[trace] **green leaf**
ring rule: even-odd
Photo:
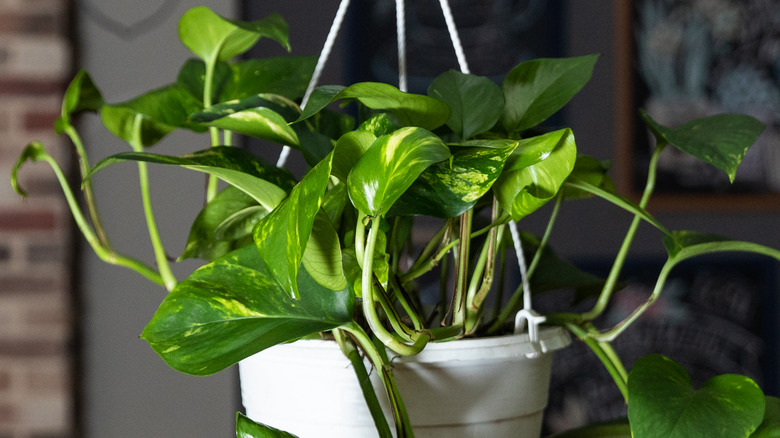
[[[141,129],[141,138],[143,146],[151,146],[177,128],[185,128],[200,132],[204,132],[205,128],[189,123],[188,118],[189,114],[202,110],[202,103],[188,92],[177,85],[173,84],[149,92],[129,101],[123,103],[103,105],[101,109],[101,118],[105,127],[115,135],[128,143],[132,143],[135,137],[134,128],[135,117],[139,114],[143,117]]]
[[[502,116],[502,123],[507,132],[512,133],[529,129],[540,124],[563,107],[590,79],[598,54],[579,57],[554,59],[544,58],[524,62],[512,69],[505,79],[502,85],[506,102],[505,110]]]
[[[439,137],[422,128],[408,127],[378,138],[364,154],[353,168],[348,177],[348,190],[350,198],[357,209],[366,215],[377,216],[386,213],[393,204],[424,170],[432,164],[447,159],[451,154]]]
[[[260,59],[249,59],[230,65],[232,72],[231,78],[226,84],[217,102],[239,99],[263,93],[276,94],[295,100],[301,98],[305,92],[315,67],[317,59],[312,56],[303,57],[291,56]]]
[[[15,192],[21,196],[26,197],[27,195],[26,191],[21,188],[18,181],[18,173],[25,162],[30,161],[37,162],[48,158],[51,156],[46,152],[42,143],[38,142],[30,142],[25,148],[20,155],[12,170],[11,177],[11,183]]]
[[[478,200],[489,191],[502,172],[505,162],[517,145],[515,141],[506,143],[504,148],[477,147],[457,148],[449,161],[437,163],[427,168],[398,200],[390,211],[389,215],[422,215],[445,218],[458,216],[475,205]]]
[[[254,422],[248,417],[238,412],[236,417],[236,438],[297,438],[295,435],[276,429],[266,425]]]
[[[503,173],[494,185],[494,192],[502,207],[516,221],[535,211],[554,197],[574,167],[577,153],[573,134],[571,130],[568,128],[539,136],[529,140],[527,145],[522,140],[506,164]],[[533,145],[542,144],[548,152],[541,154],[536,154],[537,146],[529,147],[528,143]],[[532,149],[534,153],[523,153],[527,149]]]
[[[297,134],[289,125],[283,114],[290,120],[294,120],[299,114],[299,109],[295,103],[279,95],[263,94],[214,105],[190,116],[192,122],[228,130],[282,144],[298,146],[299,142]]]
[[[212,261],[224,255],[233,250],[252,242],[251,234],[255,223],[267,214],[268,210],[258,205],[254,199],[240,190],[232,186],[228,186],[217,194],[201,211],[192,224],[184,251],[178,259],[179,261],[190,258],[199,258]],[[246,213],[248,209],[252,209],[249,215],[245,216],[242,223],[228,222],[235,219],[237,213]]]
[[[501,88],[488,78],[463,73],[451,70],[439,76],[433,81],[428,90],[428,95],[447,103],[452,112],[447,124],[459,138],[466,139],[486,131],[493,127],[499,119],[504,107],[504,96]]]
[[[61,134],[67,126],[71,126],[71,117],[76,114],[83,111],[98,111],[104,103],[103,96],[88,73],[84,70],[80,70],[76,75],[69,85],[64,96],[61,109],[61,115],[55,123],[55,129],[57,134]]]
[[[764,396],[757,384],[745,376],[729,374],[717,376],[705,382],[698,391],[693,388],[689,374],[680,365],[668,358],[658,355],[650,355],[639,359],[633,366],[628,379],[628,416],[634,438],[654,438],[658,437],[675,438],[710,437],[728,438],[747,437],[761,425],[765,407]]]
[[[146,153],[122,153],[105,158],[94,166],[87,178],[104,168],[122,161],[141,161],[160,164],[173,165],[213,175],[240,189],[252,197],[261,205],[270,210],[276,207],[286,196],[285,188],[290,187],[294,179],[289,172],[275,167],[246,151],[233,147],[224,146],[211,148],[201,151],[176,157]]]
[[[444,103],[431,97],[403,92],[388,84],[380,83],[364,83],[358,83],[348,87],[340,92],[337,98],[355,98],[369,108],[377,110],[386,110],[395,117],[402,126],[415,126],[431,130],[436,128],[446,123],[450,116],[450,108]]]
[[[633,214],[637,215],[642,219],[652,225],[665,234],[668,234],[668,230],[646,210],[627,198],[617,194],[608,186],[604,188],[599,187],[592,184],[587,181],[573,177],[567,179],[565,183],[566,190],[573,190],[579,192],[592,194],[608,201]]]
[[[297,277],[300,265],[315,222],[315,217],[322,203],[329,180],[333,155],[331,154],[308,172],[304,177],[292,190],[289,196],[273,211],[255,226],[253,236],[259,252],[269,265],[269,269],[278,283],[293,298],[299,298]]]
[[[321,209],[316,214],[312,229],[302,257],[302,264],[317,283],[331,290],[343,290],[347,285],[343,271],[340,244],[338,235],[326,212]]]
[[[358,130],[349,132],[345,134],[337,140],[334,150],[334,154],[333,175],[344,181],[346,181],[350,171],[364,154],[377,139],[375,135],[366,131]]]
[[[776,438],[780,437],[780,399],[775,397],[767,396],[765,398],[765,409],[764,418],[759,428],[749,437],[754,438]]]
[[[336,100],[338,95],[346,87],[337,85],[317,86],[313,91],[297,122],[310,118],[325,108],[331,103]]]
[[[653,133],[658,141],[662,143],[668,143],[724,171],[733,183],[737,169],[749,148],[754,144],[765,128],[764,124],[750,116],[739,114],[721,114],[693,120],[676,129],[663,126],[654,121],[649,114],[644,111],[640,110],[640,116]]]
[[[243,53],[250,48],[262,37],[267,37],[276,41],[289,51],[288,32],[288,27],[285,21],[277,14],[272,15],[258,21],[246,22],[227,19],[220,16],[205,6],[200,6],[188,10],[180,19],[178,28],[179,38],[186,47],[206,62],[225,61]]]
[[[368,108],[388,111],[397,121],[401,126],[414,126],[431,130],[443,125],[447,122],[450,116],[450,109],[444,102],[427,96],[402,92],[392,85],[382,83],[365,82],[354,84],[346,88],[331,86],[317,88],[308,102],[299,120],[303,120],[313,115],[329,104],[340,99],[356,99]]]
[[[617,194],[613,180],[607,175],[610,167],[609,162],[601,162],[592,157],[585,155],[578,155],[574,168],[567,181],[577,180],[588,184],[610,193]],[[564,199],[571,200],[588,198],[594,195],[589,192],[575,188],[569,185],[564,185]]]
[[[334,292],[317,284],[305,270],[301,270],[298,287],[305,292],[299,300],[291,300],[286,291],[274,280],[274,276],[254,246],[248,245],[200,268],[168,294],[141,335],[172,368],[192,375],[206,375],[214,373],[266,348],[311,334],[332,329],[351,321],[354,303],[352,296],[347,290]]]

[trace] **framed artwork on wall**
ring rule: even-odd
[[[714,168],[670,147],[663,153],[659,168],[655,207],[670,209],[726,210],[731,209],[780,209],[780,9],[775,1],[759,0],[634,0],[615,2],[615,33],[617,69],[616,162],[619,184],[630,193],[639,193],[644,185],[651,146],[651,136],[641,123],[634,108],[643,108],[656,120],[669,126],[680,125],[691,119],[722,113],[746,113],[762,121],[766,129],[755,146],[745,156],[734,183],[730,185],[726,175]]]

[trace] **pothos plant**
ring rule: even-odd
[[[212,374],[270,346],[312,336],[334,338],[359,372],[366,372],[361,356],[365,355],[379,374],[391,402],[397,436],[414,436],[385,351],[414,356],[428,344],[466,337],[506,334],[511,317],[521,308],[523,285],[504,294],[502,262],[513,241],[506,229],[550,202],[554,205],[543,237],[519,233],[527,259],[529,284],[535,294],[561,287],[575,288],[581,295],[595,289],[595,305],[588,311],[548,315],[547,323],[565,327],[594,350],[607,368],[628,403],[628,424],[598,426],[597,430],[641,436],[768,436],[779,431],[780,408],[746,376],[718,376],[696,391],[682,367],[659,355],[642,358],[628,373],[609,343],[659,297],[669,272],[681,261],[703,254],[725,251],[748,251],[780,259],[779,250],[694,232],[668,230],[645,209],[653,191],[659,153],[674,146],[725,171],[732,180],[742,157],[764,129],[759,121],[744,115],[726,114],[695,120],[677,128],[664,127],[644,113],[640,114],[657,141],[643,197],[636,203],[616,193],[605,164],[577,152],[572,129],[546,131],[541,124],[560,109],[589,81],[597,56],[531,60],[514,67],[499,85],[485,77],[449,71],[434,79],[425,95],[402,92],[390,84],[374,83],[317,87],[303,110],[299,105],[316,60],[298,57],[235,60],[264,37],[289,49],[287,25],[277,14],[252,23],[227,19],[202,6],[186,12],[179,22],[179,38],[198,58],[185,61],[174,83],[120,103],[107,103],[87,72],[79,72],[66,91],[56,130],[72,139],[79,162],[84,209],[57,163],[38,142],[27,145],[12,173],[12,184],[21,195],[16,173],[27,160],[47,162],[56,173],[78,227],[96,254],[104,261],[131,268],[169,291],[141,335],[172,368],[194,375]],[[595,196],[621,208],[633,218],[606,281],[598,279],[557,258],[547,243],[563,202]],[[146,168],[148,163],[181,167],[207,174],[206,204],[194,220],[181,259],[200,258],[206,263],[182,281],[174,277],[155,222]],[[143,205],[156,263],[151,265],[115,250],[106,235],[92,188],[92,175],[116,163],[137,161]],[[657,229],[669,254],[650,298],[617,326],[601,331],[594,324],[618,288],[621,269],[641,222]],[[106,128],[129,144],[130,149],[91,165],[72,118],[83,112],[98,112]],[[233,145],[234,133],[260,138],[298,150],[310,167],[299,181],[293,174]],[[148,152],[161,139],[176,129],[207,133],[211,144],[180,157]],[[290,436],[238,415],[238,436]],[[381,437],[392,436],[370,384],[362,387]],[[427,216],[439,228],[423,248],[414,248],[415,221]],[[434,269],[440,271],[440,294],[421,295],[416,282]],[[357,104],[351,115],[328,110],[336,102]]]

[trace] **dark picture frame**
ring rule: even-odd
[[[710,166],[689,161],[686,155],[669,152],[659,167],[659,181],[651,207],[657,210],[710,211],[780,210],[780,28],[771,22],[772,3],[758,0],[739,2],[727,0],[706,0],[695,2],[676,0],[632,0],[615,2],[614,21],[616,72],[615,138],[616,145],[614,166],[619,187],[637,199],[643,188],[650,151],[651,137],[638,118],[636,108],[644,108],[659,122],[671,125],[680,124],[690,119],[726,112],[747,113],[764,122],[767,127],[758,142],[747,154],[732,186],[726,176]]]

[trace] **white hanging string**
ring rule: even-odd
[[[312,93],[316,87],[320,79],[337,37],[344,20],[350,1],[351,0],[342,0],[338,9],[315,67],[315,69],[302,99],[301,109],[304,109]],[[285,165],[290,153],[290,147],[285,145],[280,153],[276,166],[281,168]]]
[[[470,73],[469,67],[465,55],[454,19],[448,0],[440,0],[440,4],[452,43],[454,48],[461,72],[466,74]]]
[[[405,0],[396,0],[396,20],[397,36],[398,60],[399,90],[404,92],[408,91],[408,83],[406,63],[406,35],[405,4]]]
[[[523,308],[516,314],[514,332],[516,334],[522,333],[525,329],[525,323],[528,322],[528,327],[529,339],[535,351],[526,355],[527,357],[532,358],[538,357],[542,349],[539,340],[538,331],[539,325],[545,321],[546,317],[540,315],[533,311],[532,306],[530,283],[528,279],[526,264],[521,241],[516,222],[510,220],[509,227],[512,237],[520,271],[523,290]]]

